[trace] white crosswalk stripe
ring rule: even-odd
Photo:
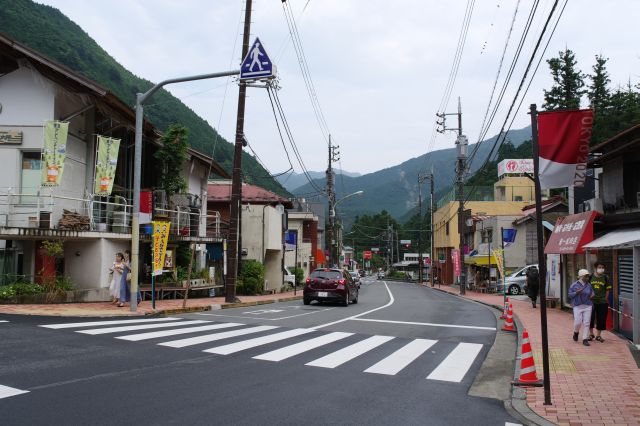
[[[415,339],[371,367],[365,370],[363,372],[391,375],[395,375],[415,360],[437,342],[436,340],[420,339]]]
[[[182,328],[180,329],[156,331],[116,337],[118,339],[130,341],[138,341],[157,338],[203,331],[207,331],[241,326],[244,324],[236,323],[220,323],[216,324],[203,326]],[[179,323],[175,325],[180,325]]]
[[[482,344],[460,343],[448,355],[427,377],[427,379],[454,382],[460,382],[464,377],[482,348]]]
[[[0,323],[6,323],[10,321],[4,320],[0,320]]]
[[[229,339],[236,339],[232,343],[201,349],[206,353],[227,355],[312,333],[316,334],[294,344],[288,344],[252,357],[257,360],[279,362],[331,344],[344,346],[317,359],[307,354],[307,359],[314,359],[303,365],[333,369],[369,352],[367,359],[372,359],[372,365],[362,372],[392,376],[396,375],[412,364],[416,363],[416,368],[432,355],[425,354],[439,341],[419,338],[410,340],[390,354],[384,351],[384,345],[396,337],[379,335],[369,336],[355,343],[341,342],[346,338],[357,335],[347,332],[332,332],[319,330],[315,328],[282,329],[278,326],[235,323],[225,323],[202,320],[187,320],[172,317],[166,318],[114,320],[39,325],[54,330],[63,330],[68,329],[72,332],[91,335],[112,334],[121,334],[113,337],[121,340],[135,342],[158,338],[157,345],[175,348],[181,348]],[[458,343],[431,372],[424,371],[427,380],[461,383],[483,348],[482,344]],[[6,397],[28,392],[0,385],[0,399]],[[179,336],[185,334],[193,334],[193,336],[174,340],[166,340],[171,336]],[[131,334],[125,332],[138,330],[153,330]],[[248,336],[256,333],[265,333],[257,337]],[[442,349],[437,345],[436,352],[441,353]],[[370,352],[378,347],[382,349],[377,352]],[[448,343],[441,347],[451,347]],[[383,354],[376,358],[376,354]]]
[[[179,348],[215,341],[228,338],[261,332],[278,328],[277,326],[257,326],[255,327],[247,328],[239,330],[229,331],[183,339],[168,342],[160,343],[158,345]]]
[[[395,338],[391,336],[373,336],[366,339],[308,363],[305,365],[327,368],[335,368],[381,345]]]
[[[181,320],[182,318],[171,317],[167,318],[161,318],[141,319],[119,320],[98,321],[92,322],[66,323],[58,324],[54,324],[40,325],[40,327],[48,328],[53,329],[61,329],[74,328],[89,327],[107,325],[127,324],[156,322],[173,321]]]
[[[164,328],[176,326],[197,324],[210,323],[210,321],[202,320],[190,320],[192,321],[173,322],[169,323],[137,325],[125,326],[102,328],[85,330],[79,330],[75,332],[80,333],[93,335],[96,335],[114,333],[130,331],[150,329]]]
[[[26,393],[30,392],[28,391],[19,389],[7,386],[1,385],[0,386],[0,399],[6,398]]]
[[[266,336],[256,338],[235,343],[208,349],[203,351],[205,352],[223,355],[227,355],[251,348],[264,345],[294,337],[316,331],[312,329],[294,329]]]
[[[332,333],[318,337],[295,344],[269,352],[253,357],[255,359],[274,361],[280,361],[300,354],[308,351],[353,335],[353,333],[337,332],[332,332]]]

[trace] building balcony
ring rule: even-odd
[[[9,189],[0,189],[0,237],[6,239],[16,236],[29,236],[46,238],[58,236],[103,237],[109,234],[117,238],[130,238],[133,207],[131,201],[117,195],[113,195],[109,197],[89,196],[81,198],[57,194],[44,194],[40,189],[19,193]],[[155,220],[167,220],[171,222],[170,236],[179,239],[189,240],[198,239],[217,239],[221,237],[220,226],[220,214],[212,210],[204,214],[201,208],[176,206],[172,209],[154,209],[152,217]]]

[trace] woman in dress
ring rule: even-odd
[[[130,259],[130,251],[125,249],[124,255],[124,259],[122,263],[122,273],[120,283],[120,293],[118,307],[123,307],[125,303],[129,301],[130,297],[130,289],[129,287],[130,283],[127,279],[128,274],[131,272]]]
[[[118,303],[120,296],[120,291],[121,281],[123,269],[123,265],[124,255],[118,251],[115,256],[115,261],[110,269],[112,275],[112,279],[110,283],[109,290],[110,295],[112,299],[112,304]]]

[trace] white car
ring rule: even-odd
[[[288,267],[285,267],[284,270],[285,271],[284,276],[284,283],[289,285],[294,286],[295,282],[295,275],[292,273],[291,272]]]
[[[351,276],[354,282],[357,284],[358,288],[360,288],[360,276],[358,272],[356,271],[349,271],[349,273]]]

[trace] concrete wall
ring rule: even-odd
[[[248,250],[247,256],[243,256],[242,259],[260,261],[265,267],[265,280],[267,283],[267,289],[272,290],[279,291],[283,282],[283,277],[281,265],[282,257],[282,231],[281,216],[274,207],[266,205],[251,205],[242,207],[242,248]]]
[[[535,201],[535,193],[534,182],[527,177],[505,176],[494,184],[494,196],[496,201],[514,201],[517,197],[521,197],[521,201]]]
[[[108,270],[115,259],[115,253],[122,252],[130,248],[130,242],[126,241],[101,239],[94,240],[74,241],[69,241],[65,242],[64,246],[65,268],[64,275],[70,277],[74,284],[76,290],[88,289],[105,288],[109,286],[108,277]]]

